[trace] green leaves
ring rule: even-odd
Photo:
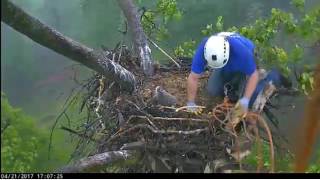
[[[164,24],[167,24],[169,20],[173,19],[174,18],[178,20],[182,17],[182,15],[181,11],[178,10],[177,5],[177,1],[175,0],[159,0],[156,7],[157,7],[157,9],[163,16]]]
[[[304,93],[307,95],[314,89],[314,82],[313,73],[307,72],[303,72],[305,73],[302,73],[299,80],[300,86]]]
[[[154,24],[155,20],[155,16],[156,16],[154,12],[150,11],[145,11],[143,16],[142,17],[141,21],[143,29],[144,29],[145,33],[149,35],[150,36],[155,30],[153,29],[156,29],[156,25]]]
[[[168,23],[173,20],[177,21],[181,19],[182,17],[182,13],[177,6],[177,0],[158,0],[156,5],[153,9],[149,9],[145,11],[143,15],[141,20],[144,30],[149,37],[153,36],[159,41],[161,41],[169,38],[170,34],[167,28]]]
[[[223,25],[224,25],[223,21],[223,17],[221,16],[220,15],[217,19],[216,24],[214,29],[212,24],[207,24],[205,28],[206,29],[202,29],[201,31],[201,34],[205,36],[209,36],[215,33],[223,31]]]
[[[201,30],[201,34],[205,36],[208,36],[212,35],[214,31],[213,30],[213,25],[212,24],[208,24],[205,29]]]
[[[170,34],[168,30],[165,26],[160,26],[156,35],[156,40],[159,41],[166,39],[168,39],[170,36]]]
[[[34,124],[29,122],[33,120],[21,114],[21,110],[12,108],[3,94],[2,93],[1,100],[1,125],[8,123],[9,125],[5,131],[1,135],[1,172],[30,172],[32,169],[34,161],[38,157],[37,148],[39,141],[36,134],[35,133],[31,134],[30,133],[34,128]],[[29,133],[24,134],[27,130]]]
[[[298,61],[302,60],[302,58],[304,54],[304,50],[305,49],[301,48],[297,43],[291,52],[289,56],[289,58],[293,63],[297,63]]]
[[[216,27],[216,31],[218,32],[223,30],[223,18],[224,17],[220,16],[217,18]]]
[[[304,10],[305,4],[305,0],[292,0],[291,3],[293,5],[297,8],[302,12]]]
[[[316,153],[316,156],[315,157],[317,158],[313,164],[308,168],[307,173],[320,173],[320,149],[318,149]]]
[[[1,164],[1,172],[46,172],[51,171],[64,164],[65,164],[69,155],[70,147],[66,146],[53,146],[54,149],[51,154],[52,159],[48,160],[48,143],[50,134],[48,133],[51,131],[36,126],[36,121],[31,117],[25,114],[22,110],[15,108],[10,105],[8,100],[2,92],[1,95]],[[67,137],[60,137],[61,141],[65,142]],[[8,126],[3,132],[2,128]]]
[[[188,41],[182,43],[182,44],[175,48],[174,53],[176,57],[192,57],[194,55],[196,46],[196,42],[194,40],[190,40]]]
[[[262,61],[261,64],[266,67],[278,67],[287,77],[291,72],[290,65],[302,63],[300,62],[304,60],[305,51],[301,44],[305,47],[308,42],[312,47],[312,43],[320,41],[320,7],[315,7],[314,9],[299,16],[300,17],[295,17],[292,13],[283,11],[276,8],[272,8],[269,17],[265,18],[260,18],[255,21],[255,23],[240,27],[232,27],[226,30],[229,31],[237,31],[241,34],[250,39],[255,43],[257,52]],[[300,80],[298,80],[300,89],[306,94],[313,88],[313,80],[312,76],[309,72],[305,71],[301,76]],[[221,16],[217,18],[215,30],[213,29],[212,24],[207,25],[205,29],[201,30],[202,35],[208,35],[216,31],[224,31],[222,18]],[[291,3],[302,11],[305,3],[304,0],[293,0]],[[288,42],[279,42],[279,39],[285,40]]]
[[[313,12],[315,13],[305,14],[301,21],[300,26],[298,30],[298,32],[303,38],[308,39],[310,37],[315,37],[314,34],[314,32],[318,32],[319,33],[320,26],[319,17],[320,14],[317,13],[318,11]],[[320,37],[316,38],[319,39],[319,38]]]

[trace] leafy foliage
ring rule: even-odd
[[[262,158],[263,166],[262,168],[265,169],[270,169],[271,162],[270,161],[270,151],[269,144],[265,143],[262,143],[262,157],[259,157],[257,151],[258,153],[258,147],[255,143],[252,149],[253,150],[251,154],[244,159],[244,163],[246,163],[252,165],[253,167],[257,167],[258,165],[258,158]],[[281,154],[276,154],[275,163],[275,171],[278,172],[286,172],[291,171],[292,173],[292,165],[293,159],[288,153],[280,155]]]
[[[64,159],[68,156],[65,149],[58,148],[60,149],[54,151],[52,155],[52,160],[48,161],[47,147],[48,143],[49,135],[46,130],[36,126],[35,120],[31,117],[23,113],[20,109],[14,108],[10,105],[7,99],[4,94],[1,94],[1,165],[1,172],[45,172],[49,171],[54,167],[60,164],[63,164]]]
[[[293,5],[299,9],[301,11],[305,10],[304,9],[305,0],[292,0],[291,3]]]
[[[318,149],[316,153],[317,153],[316,156],[317,158],[314,163],[312,163],[309,167],[307,171],[307,173],[320,173],[320,150]]]
[[[178,9],[177,4],[177,0],[158,0],[155,7],[151,9],[143,9],[143,13],[141,17],[142,27],[143,25],[144,30],[149,37],[153,37],[154,36],[156,40],[160,41],[163,40],[168,39],[170,36],[169,32],[167,28],[168,23],[173,20],[177,20],[181,19],[182,15],[182,12]]]
[[[280,154],[276,155],[275,162],[276,167],[276,172],[293,172],[293,168],[294,158],[287,153],[283,154]],[[268,169],[269,169],[270,165],[270,160],[269,145],[265,143],[263,143],[262,148],[262,155],[263,155],[262,159],[264,163],[263,164],[263,168]],[[257,167],[258,163],[257,148],[257,144],[255,144],[253,148],[253,150],[251,154],[244,159],[244,163],[246,163],[252,165],[253,167]],[[316,157],[317,157],[314,161],[309,167],[306,172],[309,173],[319,173],[320,171],[320,150],[316,150]]]
[[[10,106],[7,99],[5,99],[4,95],[1,95],[1,127],[8,127],[4,130],[2,130],[1,137],[1,172],[26,172],[30,171],[33,164],[38,156],[36,148],[39,144],[39,138],[44,135],[40,133],[34,133],[31,129],[35,129],[35,125],[30,117],[23,115],[19,109],[15,109]],[[32,131],[29,136],[21,135],[29,133],[27,131]]]
[[[180,57],[192,57],[195,52],[196,42],[195,40],[190,40],[185,42],[184,42],[180,45],[175,48],[174,51],[175,56]]]

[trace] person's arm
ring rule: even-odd
[[[245,91],[244,96],[245,97],[248,99],[250,99],[253,93],[256,88],[259,78],[258,72],[256,69],[249,78],[247,82]]]
[[[191,71],[187,80],[187,100],[188,100],[187,104],[195,105],[195,99],[197,94],[198,84],[199,79],[201,76],[201,75],[205,70],[206,61],[205,61],[203,56],[204,52],[204,47],[206,42],[208,38],[204,38],[198,46],[192,61],[191,70]]]
[[[187,94],[188,102],[193,102],[194,104],[196,96],[197,95],[198,83],[198,82],[201,75],[191,72],[189,75],[187,82]]]
[[[256,68],[256,64],[254,58],[254,52],[255,46],[252,41],[243,36],[239,35],[240,36],[231,37],[228,39],[230,44],[233,45],[233,52],[236,56],[238,60],[238,61],[235,62],[239,63],[235,67],[239,68],[239,71],[245,74],[249,77],[246,84],[246,88],[243,97],[236,103],[242,106],[235,106],[240,108],[241,110],[242,111],[247,112],[249,104],[250,99],[258,83],[258,73]]]
[[[245,91],[244,95],[239,101],[243,109],[244,113],[247,112],[250,100],[250,99],[252,95],[255,90],[258,83],[259,78],[259,74],[257,70],[255,70],[250,76],[247,82]]]

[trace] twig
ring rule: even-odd
[[[118,137],[119,137],[127,133],[137,129],[147,129],[156,134],[180,134],[187,135],[198,134],[204,131],[208,131],[208,128],[199,129],[187,131],[183,131],[169,130],[157,130],[152,127],[152,126],[144,124],[141,124],[137,125],[112,136],[105,144],[107,144],[112,141]]]
[[[185,118],[173,118],[157,117],[153,117],[153,120],[157,120],[162,121],[160,120],[167,121],[190,121],[197,122],[201,123],[199,122],[208,123],[209,121],[210,120],[201,119]],[[148,117],[144,116],[139,116],[133,115],[129,117],[128,123],[134,118],[138,118],[145,119]]]
[[[203,106],[184,106],[179,108],[178,109],[177,107],[176,112],[178,112],[185,109],[190,108],[197,108],[204,109],[207,107]]]
[[[49,141],[48,152],[48,160],[50,160],[50,156],[51,148],[52,144],[53,132],[58,122],[58,121],[62,116],[66,110],[65,108],[62,113],[59,114],[59,115],[55,120],[53,127],[51,129]]]
[[[249,135],[247,131],[247,127],[245,126],[247,126],[246,121],[242,121],[243,123],[243,129],[246,136],[249,140],[253,140],[252,139]]]
[[[274,170],[274,165],[275,167],[274,160],[274,147],[273,143],[272,136],[271,132],[267,124],[263,118],[259,115],[255,113],[248,113],[248,116],[254,117],[253,120],[254,118],[260,123],[261,123],[267,132],[270,144],[270,153],[271,171],[273,174]]]
[[[266,130],[267,131],[270,143],[270,152],[271,158],[270,156],[271,167],[271,171],[273,174],[274,170],[274,165],[275,167],[274,160],[274,149],[273,144],[272,135],[268,126],[264,119],[261,117],[259,117],[259,121],[262,123]]]
[[[263,156],[261,140],[259,134],[258,128],[255,125],[254,130],[254,132],[256,136],[257,148],[257,157],[258,161],[257,172],[258,173],[260,172],[263,166],[263,159],[262,155]]]
[[[237,159],[239,162],[240,172],[242,169],[242,158],[240,156],[240,146],[239,137],[237,135],[235,131],[233,132],[235,135],[235,140],[236,152],[237,150],[236,155]]]
[[[85,87],[81,87],[79,91],[76,94],[70,101],[69,100],[70,99],[73,93],[76,88],[73,88],[71,91],[70,95],[65,102],[62,109],[63,109],[61,113],[59,114],[55,120],[55,121],[51,129],[50,133],[48,149],[48,159],[50,159],[50,155],[51,149],[52,144],[53,132],[59,120],[62,116],[67,110],[70,105],[76,100],[79,94],[83,89]],[[69,101],[69,103],[67,102]]]
[[[99,87],[99,84],[97,83],[91,91],[87,94],[86,99],[85,97],[80,108],[80,112],[82,112],[83,109],[85,104],[86,104],[88,100],[93,94],[93,92],[94,94]]]
[[[103,117],[100,114],[100,107],[105,103],[102,100],[102,94],[105,90],[105,81],[104,83],[105,78],[103,75],[99,80],[99,88],[97,101],[97,105],[94,110],[95,113],[98,118]],[[102,129],[105,129],[105,126],[101,119],[99,119],[100,127],[101,125]]]
[[[98,142],[97,140],[93,139],[93,138],[88,136],[84,133],[81,133],[67,127],[62,126],[59,128],[68,132],[76,135],[83,138],[90,139],[91,141]]]
[[[126,100],[126,101],[137,108],[139,112],[143,113],[145,116],[146,114],[147,120],[150,124],[152,126],[156,129],[158,129],[156,125],[150,120],[153,119],[153,116],[149,114],[142,110],[141,109],[138,105],[129,100]]]
[[[181,131],[171,130],[156,130],[151,127],[152,126],[146,125],[146,129],[147,128],[153,132],[153,133],[160,134],[180,134],[187,135],[198,134],[205,131],[208,131],[208,128],[207,127],[202,129],[191,130],[187,131],[183,131],[179,130]]]
[[[149,38],[147,39],[157,48],[165,55],[176,64],[176,66],[180,69],[181,68],[180,64],[179,64],[167,53],[154,42]]]
[[[63,112],[64,115],[68,122],[68,123],[69,128],[71,125],[71,121],[69,117],[66,112]]]

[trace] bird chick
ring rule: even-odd
[[[155,89],[153,98],[152,98],[155,103],[165,106],[172,106],[177,104],[177,98],[166,91],[160,86],[157,86]]]

